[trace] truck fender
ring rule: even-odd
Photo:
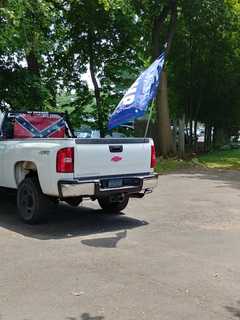
[[[28,161],[19,161],[21,162],[17,162],[15,166],[15,178],[16,184],[18,187],[20,183],[24,180],[26,176],[32,173],[32,174],[36,175],[38,174],[37,167],[34,162]]]

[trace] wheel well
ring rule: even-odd
[[[15,179],[17,187],[23,180],[24,180],[26,176],[38,176],[37,168],[35,164],[36,163],[34,163],[30,161],[24,161],[16,163],[15,168]]]

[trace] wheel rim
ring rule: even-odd
[[[24,219],[29,220],[27,219],[31,219],[34,214],[35,208],[34,195],[32,190],[26,186],[23,186],[23,187],[19,195],[19,199],[21,210],[22,215]]]

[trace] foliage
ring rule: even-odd
[[[65,22],[67,26],[67,32],[64,41],[66,49],[60,64],[64,61],[68,61],[68,69],[64,76],[64,84],[68,87],[75,91],[78,97],[74,103],[76,106],[75,114],[80,114],[82,110],[79,104],[82,98],[82,89],[86,93],[87,89],[82,80],[82,74],[89,67],[94,84],[94,90],[88,90],[88,104],[94,102],[95,108],[92,105],[92,117],[99,121],[95,124],[99,126],[99,122],[105,127],[109,114],[116,105],[120,98],[123,89],[130,85],[131,73],[135,70],[138,63],[135,45],[136,41],[136,34],[134,26],[134,20],[129,16],[123,14],[121,10],[117,9],[111,11],[106,9],[102,4],[95,0],[86,1],[72,1],[68,7],[65,7],[63,13]]]
[[[87,123],[96,128],[102,125],[105,129],[109,114],[115,108],[125,91],[143,69],[151,63],[153,44],[152,34],[155,18],[162,13],[165,7],[171,4],[173,0],[43,0],[1,0],[0,6],[0,107],[7,105],[14,109],[67,110],[70,113],[75,126]],[[240,65],[240,5],[238,0],[178,0],[176,33],[166,65],[169,81],[169,94],[171,118],[176,120],[184,115],[188,124],[194,121],[204,123],[211,133],[214,128],[215,141],[222,131],[227,137],[240,128],[240,94],[239,87]],[[159,48],[163,49],[169,23],[169,14],[157,37]],[[90,86],[82,79],[86,71],[91,72],[91,77],[96,82],[94,86]]]
[[[157,166],[155,170],[159,173],[162,174],[174,172],[181,170],[188,169],[192,169],[198,166],[195,161],[190,160],[186,160],[173,158],[169,158],[163,159],[165,158],[159,158],[158,161]]]
[[[178,23],[177,34],[173,48],[169,65],[170,83],[170,87],[173,94],[173,109],[176,117],[185,114],[188,121],[196,120],[210,125],[216,127],[231,129],[232,127],[240,125],[239,90],[237,85],[240,71],[239,36],[236,32],[240,28],[239,12],[235,1],[214,0],[194,1],[187,0],[183,2]]]
[[[233,150],[217,151],[213,151],[199,156],[188,160],[177,159],[173,158],[169,158],[165,159],[161,158],[158,159],[158,163],[156,168],[156,172],[161,173],[161,174],[175,172],[181,170],[190,170],[195,168],[208,169],[240,170],[240,149],[231,149]]]
[[[236,150],[217,151],[211,152],[207,154],[203,155],[198,158],[201,164],[208,168],[221,169],[231,169],[240,170],[240,149],[234,149]]]
[[[1,89],[0,104],[8,104],[14,109],[20,108],[35,109],[45,109],[51,102],[52,90],[48,88],[47,82],[44,78],[45,72],[50,69],[46,58],[54,47],[53,36],[54,32],[53,23],[57,14],[51,1],[29,0],[9,0],[4,2],[2,7],[0,7],[0,27],[1,31],[0,36],[0,85]]]

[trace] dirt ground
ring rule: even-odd
[[[143,319],[152,320],[177,320],[240,319],[240,172],[208,171],[194,172],[182,172],[161,176],[159,180],[159,186],[154,193],[141,200],[132,200],[124,215],[114,217],[101,213],[96,203],[85,202],[83,207],[75,209],[63,205],[49,217],[49,222],[39,226],[24,226],[17,218],[14,199],[1,196],[0,215],[0,320],[139,320]]]

